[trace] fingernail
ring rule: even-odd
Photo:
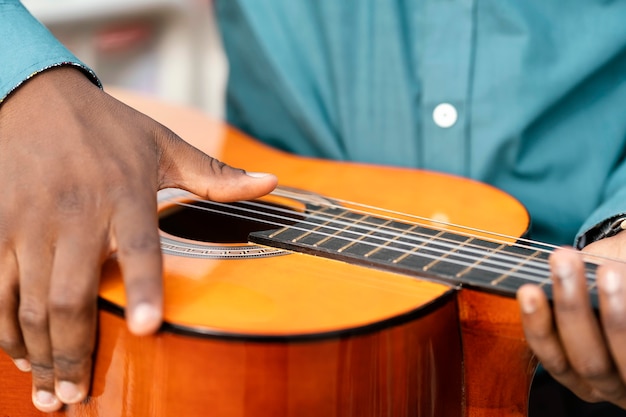
[[[129,325],[132,332],[139,335],[143,335],[148,334],[156,330],[161,320],[161,312],[151,305],[146,303],[140,304],[134,309]]]
[[[569,262],[564,262],[562,261],[557,264],[555,268],[555,271],[557,275],[560,279],[568,280],[574,277],[574,268],[573,268],[571,263]]]
[[[14,363],[19,370],[23,372],[27,372],[31,371],[31,366],[30,362],[26,359],[14,359]]]
[[[619,292],[621,289],[622,284],[622,280],[619,274],[614,271],[609,269],[605,273],[600,279],[599,285],[601,289],[607,293],[611,294]]]
[[[555,265],[555,274],[558,279],[560,284],[564,290],[568,293],[574,292],[576,287],[575,282],[575,270],[571,262],[563,261]]]
[[[522,312],[525,314],[532,314],[536,312],[537,310],[537,301],[534,297],[524,296],[523,297],[519,297],[520,304]]]
[[[56,393],[58,397],[63,403],[70,404],[80,402],[82,399],[82,394],[79,389],[77,385],[71,382],[67,381],[61,381],[57,383],[56,389]]]
[[[262,178],[272,174],[267,173],[255,172],[246,172],[246,176],[247,175],[254,178]]]
[[[36,392],[34,396],[33,401],[38,408],[47,409],[51,409],[52,407],[57,406],[59,401],[57,397],[50,392],[41,390]]]

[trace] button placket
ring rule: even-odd
[[[466,129],[472,60],[474,13],[474,0],[451,0],[444,2],[433,0],[425,0],[421,5],[418,20],[419,36],[417,60],[419,66],[420,82],[423,88],[420,98],[421,126],[421,145],[420,160],[423,167],[430,169],[462,175],[466,175],[468,170],[468,130]]]

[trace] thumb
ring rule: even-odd
[[[236,168],[222,162],[204,153],[181,139],[177,137],[169,137],[167,147],[161,149],[161,157],[159,162],[160,182],[160,188],[180,188],[212,201],[225,202],[257,198],[271,192],[276,186],[278,181],[275,175],[267,173],[249,173],[242,169]]]

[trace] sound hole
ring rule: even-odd
[[[257,231],[277,229],[283,226],[292,225],[303,219],[304,215],[285,206],[260,201],[223,204],[201,201],[191,201],[181,205],[175,205],[161,213],[159,220],[159,229],[171,235],[196,241],[216,243],[247,243],[249,234]]]

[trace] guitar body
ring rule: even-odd
[[[248,225],[217,212],[184,224],[189,212],[181,207],[191,196],[168,190],[160,195],[165,275],[165,325],[157,335],[137,338],[128,332],[123,318],[124,292],[117,264],[113,258],[103,268],[98,340],[91,394],[85,403],[68,407],[54,416],[98,417],[187,416],[245,417],[444,416],[526,416],[529,389],[536,363],[524,341],[515,299],[468,289],[462,289],[413,276],[247,242]],[[227,163],[253,171],[274,172],[291,194],[261,202],[304,216],[307,198],[339,199],[512,236],[522,236],[528,224],[528,214],[516,200],[494,188],[468,180],[429,172],[300,158],[260,145],[238,132],[189,109],[180,109],[120,92],[119,98],[155,118],[201,149]],[[41,416],[31,404],[31,375],[19,373],[7,356],[0,354],[0,416]]]

